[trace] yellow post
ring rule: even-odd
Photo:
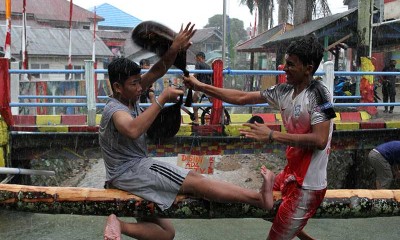
[[[4,119],[0,118],[0,167],[5,167],[5,159],[4,146],[5,148],[8,144],[9,136],[8,127]]]

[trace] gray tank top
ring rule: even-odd
[[[99,128],[99,143],[105,164],[106,172],[106,180],[111,181],[116,177],[120,175],[128,169],[133,166],[142,159],[147,157],[148,154],[145,133],[136,139],[132,139],[118,132],[114,125],[112,117],[115,112],[120,111],[128,112],[134,119],[140,114],[139,103],[137,101],[132,111],[126,106],[112,97],[106,104],[102,116]]]

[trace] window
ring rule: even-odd
[[[71,74],[67,73],[65,75],[65,80],[83,80],[84,78],[84,73],[73,73],[72,72],[71,77],[70,79],[70,75]],[[73,65],[72,68],[74,70],[84,70],[84,66],[80,65]],[[67,70],[69,69],[68,65],[66,65],[65,68]]]
[[[205,46],[206,51],[204,52],[209,52],[214,50],[214,45],[211,43],[206,43]]]
[[[31,69],[34,70],[45,69],[49,69],[49,64],[43,64],[33,63],[35,64],[31,64]],[[49,79],[49,74],[45,73],[33,73],[35,74],[32,74],[30,75],[38,80],[41,79]]]

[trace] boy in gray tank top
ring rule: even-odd
[[[151,104],[144,112],[140,112],[138,105],[141,93],[158,79],[163,76],[174,61],[180,49],[186,49],[191,45],[190,40],[196,31],[188,23],[186,27],[178,33],[169,49],[149,71],[141,75],[140,68],[136,63],[124,58],[118,58],[111,62],[108,68],[109,79],[113,90],[113,94],[104,109],[99,131],[99,141],[106,168],[107,187],[117,188],[126,191],[153,202],[162,210],[168,209],[173,203],[178,194],[205,198],[212,201],[227,202],[238,202],[247,203],[265,209],[271,209],[273,205],[272,189],[275,175],[264,167],[261,172],[264,181],[260,192],[242,188],[230,183],[211,179],[189,170],[153,159],[148,157],[148,153],[145,136],[146,132],[161,110],[166,102],[176,102],[179,96],[184,94],[183,90],[170,87],[166,88],[157,99],[152,95]],[[107,220],[104,232],[104,239],[121,239],[121,233],[137,239],[173,239],[175,235],[174,228],[169,219],[148,218],[139,220],[135,223],[123,222],[112,213]]]

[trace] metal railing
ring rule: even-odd
[[[97,108],[103,108],[106,104],[97,102],[97,100],[104,100],[108,98],[107,96],[96,96],[95,92],[94,79],[95,74],[103,74],[108,72],[104,69],[94,69],[93,61],[85,61],[85,70],[44,69],[32,69],[28,70],[10,69],[9,73],[13,75],[26,74],[38,74],[42,73],[49,74],[85,74],[85,91],[86,95],[74,96],[64,96],[24,95],[19,95],[19,82],[11,81],[11,91],[13,91],[10,107],[83,107],[87,109],[88,119],[88,126],[95,126],[95,117]],[[348,99],[352,100],[361,98],[361,96],[333,96],[334,88],[334,80],[335,76],[356,76],[371,75],[375,76],[390,75],[399,75],[399,72],[361,72],[333,71],[333,62],[326,62],[323,66],[324,71],[319,71],[314,74],[321,77],[330,91],[333,99]],[[238,70],[226,69],[222,71],[224,75],[276,75],[285,74],[285,71],[275,70]],[[334,103],[334,107],[350,107],[373,106],[400,106],[400,102],[390,103],[364,103],[350,102],[348,103]],[[85,100],[85,102],[76,103],[44,102],[19,102],[25,99],[52,99],[53,101],[56,99],[72,99]],[[212,74],[214,70],[190,70],[189,73],[201,73]],[[213,103],[193,103],[192,107],[210,107]],[[270,105],[266,103],[264,104],[240,105],[240,107],[267,107]],[[183,74],[182,70],[170,69],[166,74]],[[223,107],[237,107],[238,105],[223,103]],[[149,107],[150,103],[141,103],[140,107]],[[148,70],[142,70],[143,73]]]

